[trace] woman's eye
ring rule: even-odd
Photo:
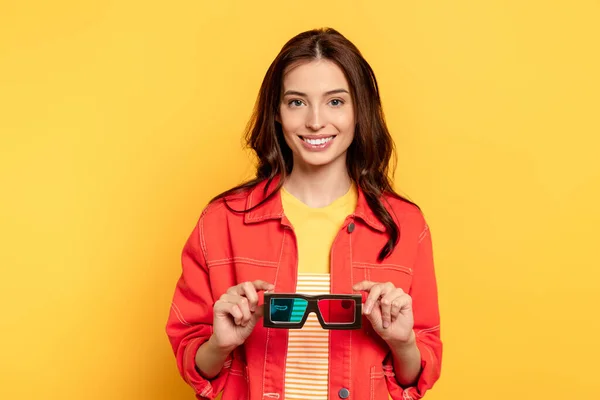
[[[337,107],[342,105],[343,103],[343,101],[339,99],[332,99],[334,100],[330,100],[332,101],[330,102],[332,106]]]
[[[299,107],[303,104],[301,100],[291,100],[288,104],[291,106],[295,107]]]

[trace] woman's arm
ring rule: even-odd
[[[416,343],[414,330],[409,341],[404,343],[388,343],[392,352],[394,369],[397,382],[401,387],[406,388],[415,385],[421,372],[421,355]]]
[[[225,349],[220,349],[214,342],[214,334],[209,340],[200,346],[196,354],[195,360],[196,366],[203,377],[211,379],[218,375],[222,369],[226,360],[230,353],[230,351]]]

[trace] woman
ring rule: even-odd
[[[388,166],[394,147],[384,120],[377,83],[371,68],[352,43],[332,28],[301,33],[286,44],[266,72],[247,134],[247,141],[258,157],[257,178],[217,196],[204,210],[182,253],[183,272],[175,290],[167,331],[183,378],[194,388],[198,399],[213,399],[223,390],[222,399],[388,399],[419,399],[440,375],[442,346],[440,339],[437,293],[430,234],[420,209],[394,192],[388,176]],[[261,324],[263,292],[363,294],[363,322],[361,330],[323,330],[313,313],[301,330],[268,329]]]

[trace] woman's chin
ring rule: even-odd
[[[302,169],[320,169],[329,167],[333,167],[339,165],[341,169],[345,169],[345,153],[337,156],[332,154],[320,153],[317,154],[313,153],[311,154],[303,154],[299,157],[295,157],[294,161],[294,165],[300,165]]]

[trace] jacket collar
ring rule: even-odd
[[[249,224],[256,223],[267,220],[276,219],[284,220],[285,219],[280,192],[273,193],[277,186],[280,180],[280,176],[278,174],[267,187],[268,180],[263,180],[250,190],[246,203],[246,209],[252,208],[268,197],[272,193],[274,194],[258,207],[246,213],[244,217],[244,223]],[[369,206],[363,192],[358,185],[357,190],[358,195],[356,208],[352,216],[359,218],[372,228],[378,231],[385,232],[385,227],[377,218]]]

